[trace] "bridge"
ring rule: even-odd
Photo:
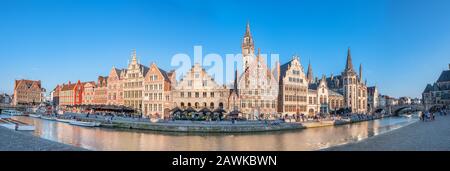
[[[26,111],[27,106],[20,105],[14,106],[7,104],[0,104],[0,114],[2,110],[12,110],[23,111],[21,112]]]
[[[384,111],[391,114],[397,115],[404,114],[410,112],[420,111],[424,111],[424,106],[420,104],[403,104],[399,105],[385,106],[377,108],[375,111],[381,112]]]

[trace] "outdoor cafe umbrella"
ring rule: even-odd
[[[212,111],[208,108],[206,107],[202,109],[198,112],[200,112],[204,114],[209,113]]]
[[[170,111],[172,114],[173,115],[177,113],[183,113],[183,110],[178,107],[176,107],[170,110]]]
[[[185,112],[189,113],[193,112],[197,112],[194,108],[190,107],[188,107],[185,111]]]
[[[240,112],[238,110],[234,110],[230,112],[227,116],[231,118],[237,118],[238,117]]]
[[[212,112],[217,113],[219,114],[219,118],[222,118],[223,114],[223,113],[227,112],[222,108],[218,108],[216,109]]]
[[[214,113],[218,113],[222,114],[226,112],[223,108],[218,108],[213,111]]]
[[[179,112],[183,112],[181,111],[183,110],[178,107],[176,107],[172,109],[169,111],[173,113]]]

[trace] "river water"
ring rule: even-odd
[[[358,141],[405,126],[418,120],[417,118],[397,117],[393,117],[370,121],[344,125],[299,130],[255,133],[232,134],[206,133],[174,133],[121,129],[97,128],[89,128],[70,125],[66,123],[51,121],[28,117],[21,116],[13,118],[34,125],[37,129],[31,133],[39,137],[92,150],[158,151],[243,151],[247,150],[252,151],[287,151],[310,150],[317,150],[329,147]]]

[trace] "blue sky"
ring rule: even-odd
[[[98,75],[108,75],[112,66],[126,67],[132,49],[136,49],[142,63],[148,65],[154,61],[162,68],[170,71],[170,58],[177,53],[193,53],[193,45],[203,45],[203,53],[218,53],[222,55],[229,53],[239,53],[246,22],[250,21],[256,47],[264,53],[279,53],[282,63],[287,62],[294,53],[300,55],[302,63],[305,67],[311,61],[315,76],[338,74],[344,69],[347,48],[351,46],[353,61],[356,68],[362,62],[364,76],[370,85],[377,85],[382,94],[419,97],[426,84],[434,82],[443,69],[447,69],[450,62],[450,1],[442,0],[302,0],[294,1],[272,0],[253,1],[229,0],[156,0],[147,1],[126,0],[1,0],[0,5],[0,55],[2,71],[0,75],[0,92],[12,93],[14,79],[40,79],[48,90],[53,89],[56,84],[79,79],[83,81],[96,80]]]

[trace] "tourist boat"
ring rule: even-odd
[[[98,122],[91,122],[75,121],[70,121],[69,124],[74,125],[88,127],[96,127],[100,126],[100,123]]]
[[[40,116],[41,119],[54,121],[57,120],[53,117],[47,116],[42,116],[44,115]]]
[[[2,110],[1,114],[9,115],[14,116],[18,116],[23,115],[23,113],[19,111],[13,110]]]
[[[55,120],[60,122],[69,123],[72,121],[74,121],[69,119],[64,119],[56,118]]]
[[[42,115],[34,114],[29,114],[29,117],[38,118],[42,117],[40,116]]]

